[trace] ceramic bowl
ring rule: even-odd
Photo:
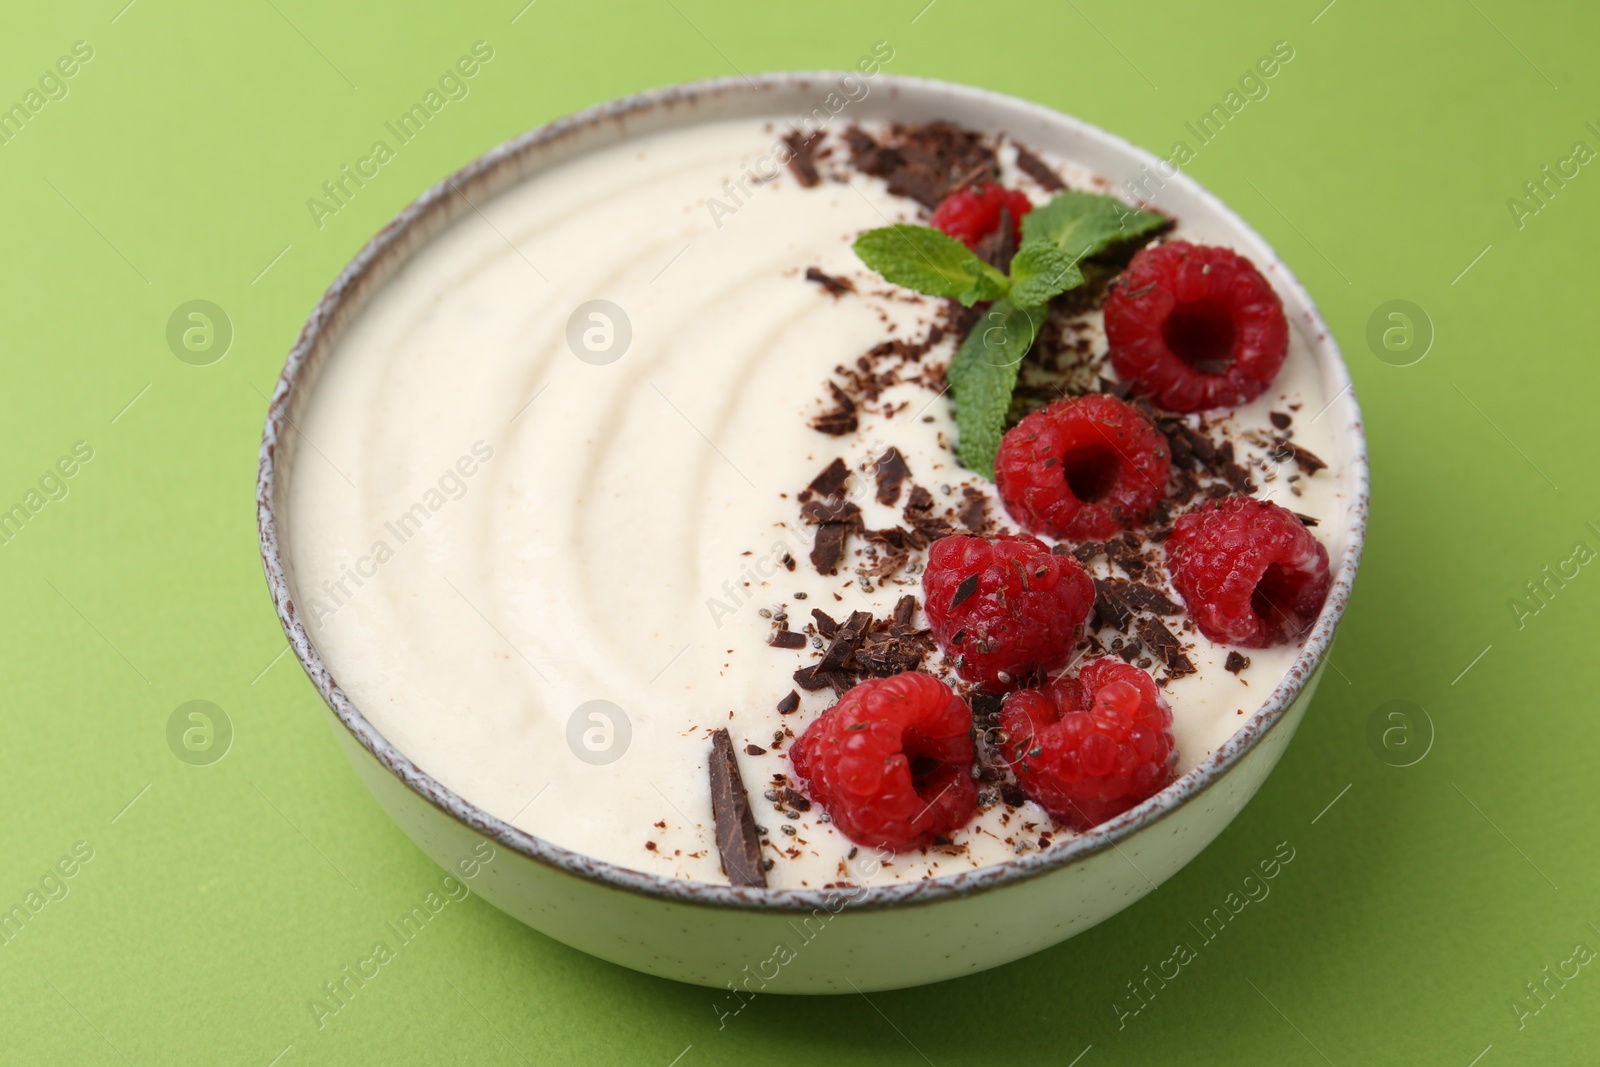
[[[271,400],[260,456],[257,502],[261,550],[271,595],[288,640],[329,710],[332,729],[357,772],[385,810],[424,852],[489,902],[548,936],[592,955],[654,975],[723,989],[731,1012],[741,1001],[728,991],[800,993],[871,991],[934,982],[1004,964],[1071,937],[1133,903],[1168,878],[1214,839],[1252,796],[1283,753],[1313,694],[1357,570],[1367,509],[1367,467],[1360,415],[1339,350],[1308,295],[1265,241],[1208,191],[1150,154],[1077,119],[1037,105],[984,90],[920,79],[820,72],[730,78],[647,92],[561,119],[494,149],[423,194],[371,240],[327,290],[301,331]],[[677,881],[596,861],[521,831],[451,792],[385,739],[343,692],[301,623],[295,579],[282,538],[297,441],[294,423],[344,329],[405,262],[444,228],[528,176],[583,153],[643,134],[720,119],[756,116],[841,127],[855,120],[946,120],[1018,139],[1091,168],[1120,188],[1133,180],[1198,237],[1237,247],[1264,269],[1317,362],[1335,434],[1345,510],[1319,530],[1333,546],[1333,590],[1292,668],[1226,744],[1162,793],[1094,830],[998,865],[924,881],[841,890],[757,889]]]

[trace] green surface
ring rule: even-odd
[[[7,716],[0,752],[0,907],[23,902],[62,858],[73,873],[0,953],[0,1061],[23,1064],[592,1063],[1013,1063],[1148,1063],[1581,1064],[1600,1055],[1600,969],[1578,963],[1600,945],[1600,855],[1594,847],[1596,636],[1600,511],[1593,439],[1594,235],[1600,222],[1600,175],[1583,166],[1518,223],[1506,201],[1582,142],[1600,149],[1595,9],[1479,0],[1456,3],[1131,4],[823,3],[789,6],[666,0],[614,8],[556,0],[461,5],[407,1],[358,10],[300,0],[10,6],[0,40],[0,99],[17,101],[78,40],[94,55],[0,152],[4,361],[0,509],[21,502],[80,440],[93,452],[0,550]],[[314,299],[371,233],[420,190],[497,142],[569,111],[650,86],[741,71],[851,66],[880,39],[896,52],[887,69],[985,85],[1072,112],[1164,154],[1181,138],[1197,151],[1187,169],[1232,204],[1293,264],[1344,344],[1368,422],[1376,493],[1366,565],[1319,698],[1277,772],[1219,841],[1156,893],[1077,940],[1000,971],[923,990],[823,1000],[759,999],[719,1031],[712,992],[648,978],[586,958],[522,927],[475,898],[449,908],[320,1030],[307,1003],[442,879],[365,794],[332,741],[316,695],[285,650],[257,562],[251,493],[265,397]],[[415,140],[319,229],[305,203],[479,39],[495,56]],[[235,333],[225,359],[205,367],[175,359],[165,335],[173,309],[198,298],[224,308]],[[191,699],[219,704],[235,734],[223,760],[195,767],[168,749],[168,718]],[[1398,367],[1368,347],[1369,318],[1392,299],[1422,307],[1437,336],[1422,362]],[[1281,39],[1294,56],[1208,145],[1185,130]],[[1192,929],[1283,842],[1294,857],[1209,945]],[[1166,960],[1181,939],[1199,950],[1136,1016],[1126,983]],[[1387,734],[1368,728],[1390,700],[1424,707],[1437,736]],[[1526,986],[1568,962],[1569,979],[1534,1001]],[[1519,615],[1509,604],[1533,580],[1551,591]]]

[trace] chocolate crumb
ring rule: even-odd
[[[854,283],[848,279],[829,275],[815,267],[808,267],[804,276],[807,281],[817,283],[828,293],[836,298],[846,293],[856,292]]]
[[[760,841],[729,734],[726,728],[719,728],[712,735],[709,777],[716,839],[723,870],[733,885],[744,887],[765,887],[767,882],[761,861]]]
[[[1225,662],[1225,669],[1231,673],[1238,674],[1250,664],[1249,658],[1234,650],[1230,650]]]
[[[758,756],[766,754],[766,749],[754,744],[747,744],[745,747],[746,754],[753,756]]]
[[[776,706],[778,713],[784,715],[792,713],[798,709],[800,699],[797,691],[791,690],[788,694],[779,701]]]
[[[1281,412],[1273,411],[1269,413],[1269,418],[1275,428],[1282,430],[1287,430],[1292,423],[1292,416],[1287,413]]]
[[[1303,525],[1309,528],[1319,525],[1319,521],[1317,518],[1303,514],[1304,513],[1293,512],[1297,519],[1301,521]]]

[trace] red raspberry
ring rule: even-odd
[[[1298,639],[1316,620],[1331,584],[1327,550],[1293,513],[1275,504],[1239,495],[1218,499],[1178,518],[1165,545],[1168,572],[1202,634],[1218,643],[1257,648]]]
[[[1177,761],[1171,711],[1147,673],[1112,657],[1086,662],[1075,679],[1058,679],[1041,689],[1022,690],[1007,696],[1001,712],[1000,723],[1009,737],[1005,750],[1023,790],[1057,820],[1083,832],[1146,800],[1174,780]]]
[[[1171,460],[1167,440],[1139,411],[1108,394],[1091,394],[1060,401],[1031,413],[1004,435],[995,463],[998,493],[1012,517],[1030,531],[1078,541],[1105,538],[1145,518],[1166,493]]]
[[[1086,620],[1095,596],[1092,582],[1073,557],[1053,555],[1041,542],[1027,535],[986,538],[955,534],[933,542],[923,577],[925,607],[936,643],[964,679],[1002,691],[1065,665],[1071,654],[1079,626]]]
[[[970,249],[975,248],[981,239],[998,229],[1002,208],[1010,210],[1013,244],[1021,243],[1021,218],[1032,209],[1032,203],[1023,192],[1007,189],[994,182],[982,182],[976,185],[960,189],[944,198],[932,214],[931,222],[934,227],[961,241]]]
[[[1281,369],[1287,350],[1288,326],[1279,297],[1250,261],[1227,249],[1173,241],[1141,250],[1107,298],[1104,315],[1111,362],[1117,374],[1150,393],[1162,407],[1180,412],[1235,406],[1258,397]]]
[[[900,850],[924,847],[937,835],[947,835],[964,825],[976,811],[977,789],[971,773],[974,756],[971,711],[966,703],[941,682],[927,674],[908,672],[858,683],[808,727],[790,749],[795,773],[807,783],[811,797],[827,811],[833,825],[857,844]]]

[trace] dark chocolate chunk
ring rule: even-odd
[[[1093,607],[1095,629],[1108,627],[1120,631],[1125,630],[1135,610],[1110,582],[1098,579],[1093,581],[1096,595]]]
[[[760,841],[729,733],[724,727],[713,732],[709,776],[716,840],[724,872],[735,887],[765,887],[767,883],[762,862]]]
[[[853,282],[848,279],[829,275],[815,267],[808,267],[804,276],[806,280],[819,284],[824,290],[835,297],[856,291]]]
[[[916,607],[916,600],[914,596],[907,594],[898,599],[892,612],[892,625],[895,630],[904,630],[910,628]]]
[[[1008,208],[1002,207],[996,228],[978,241],[973,251],[979,258],[1004,274],[1009,272],[1011,263],[1016,251],[1011,214]]]
[[[823,496],[831,496],[837,494],[849,477],[849,471],[842,459],[836,456],[807,486],[809,492]]]
[[[1180,677],[1195,673],[1196,669],[1184,652],[1182,645],[1166,626],[1156,618],[1147,617],[1140,620],[1136,628],[1141,640],[1151,653],[1161,660],[1173,677]]]
[[[1061,178],[1043,160],[1018,143],[1016,147],[1016,163],[1019,168],[1045,190],[1053,192],[1064,189],[1065,185]]]
[[[974,533],[981,532],[987,523],[987,498],[981,491],[971,486],[963,486],[963,502],[958,511],[958,517],[964,527]]]
[[[794,681],[802,688],[808,691],[815,691],[832,687],[837,694],[842,696],[853,684],[850,676],[841,672],[832,672],[819,669],[821,664],[814,664],[797,670],[793,675]]]
[[[840,624],[828,614],[817,608],[813,608],[811,613],[816,623],[818,632],[824,637],[831,638],[837,633]]]
[[[847,662],[859,646],[872,622],[871,612],[855,611],[841,626],[817,666],[821,672],[837,672],[844,668]]]
[[[776,709],[779,714],[790,714],[797,710],[799,705],[800,700],[798,692],[792,690],[776,704]]]
[[[803,794],[791,787],[786,786],[783,791],[783,800],[795,811],[804,812],[809,810],[812,802]]]
[[[804,648],[808,643],[805,635],[801,632],[789,630],[777,630],[772,633],[769,639],[769,643],[772,647],[786,649],[795,649]]]
[[[903,482],[910,474],[909,468],[903,456],[896,447],[890,446],[875,462],[876,502],[890,507],[899,501]]]
[[[809,524],[820,525],[832,523],[844,525],[851,528],[859,528],[861,521],[861,515],[859,506],[850,501],[831,498],[824,500],[812,498],[805,501],[801,506],[801,515]]]
[[[821,180],[814,162],[813,153],[822,136],[820,131],[803,138],[798,130],[786,135],[783,139],[791,151],[788,161],[789,168],[801,185],[808,188],[816,186]]]
[[[809,556],[811,561],[819,573],[825,575],[837,574],[838,565],[844,555],[845,543],[849,528],[845,523],[837,522],[823,523],[819,528]]]
[[[1237,675],[1250,664],[1249,658],[1234,650],[1230,650],[1225,662],[1225,670]]]

